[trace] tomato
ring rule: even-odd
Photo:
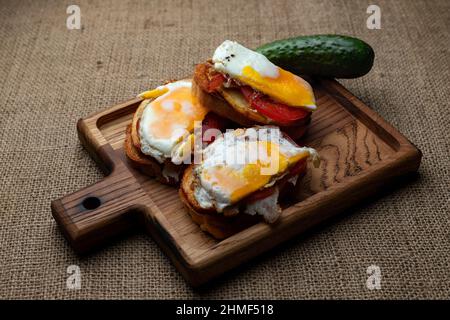
[[[307,164],[306,160],[304,159],[303,159],[294,164],[289,171],[289,175],[294,176],[295,176],[305,171]]]
[[[293,107],[280,103],[275,102],[266,96],[254,90],[248,86],[242,86],[241,91],[245,98],[255,110],[273,120],[280,125],[288,126],[298,124],[301,120],[309,118],[310,112],[300,108]]]
[[[246,197],[246,203],[252,203],[257,201],[268,197],[274,193],[275,191],[275,187],[267,187],[269,188],[265,188],[258,190]]]
[[[211,143],[216,139],[213,135],[210,139],[206,140],[204,136],[206,130],[211,129],[217,129],[223,132],[227,127],[227,125],[228,121],[214,113],[210,112],[205,116],[205,117],[202,122],[202,141],[207,143]]]

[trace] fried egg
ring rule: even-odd
[[[313,148],[299,147],[282,135],[278,128],[270,126],[262,126],[254,128],[240,129],[228,131],[203,150],[203,161],[194,167],[194,174],[197,180],[197,186],[194,190],[194,196],[201,207],[207,209],[214,208],[220,213],[226,208],[235,204],[247,196],[261,189],[273,186],[277,181],[287,175],[291,167],[299,161],[311,156],[316,165],[319,160],[317,152]],[[254,214],[262,204],[254,204],[247,209],[248,214]],[[266,203],[262,207],[270,208],[270,204]],[[266,210],[270,214],[274,210]]]
[[[309,83],[303,79],[277,66],[271,62],[263,55],[244,47],[236,42],[226,40],[216,49],[212,59],[215,69],[220,72],[227,74],[232,78],[239,80],[242,83],[250,86],[256,90],[261,92],[276,100],[289,106],[303,108],[309,111],[313,111],[317,109],[313,92]]]
[[[159,87],[153,90],[142,93],[140,96],[147,100],[141,102],[146,104],[139,123],[139,133],[142,152],[155,158],[158,162],[163,163],[166,159],[170,159],[173,152],[189,138],[194,129],[194,122],[203,120],[208,111],[191,94],[192,80],[180,80]]]

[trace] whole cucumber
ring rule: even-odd
[[[275,64],[282,68],[297,74],[326,77],[339,78],[354,78],[362,76],[369,72],[372,67],[374,59],[374,52],[370,45],[359,39],[347,36],[339,35],[311,35],[307,36],[302,36],[276,41],[266,44],[257,48],[256,51],[264,55]]]

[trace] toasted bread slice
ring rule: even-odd
[[[149,100],[143,100],[135,112],[132,119],[131,130],[131,136],[132,142],[137,149],[141,149],[140,148],[139,127],[139,123],[145,108],[149,102]]]
[[[193,173],[194,165],[189,165],[184,172],[180,187],[179,194],[189,213],[194,222],[198,224],[202,230],[209,233],[217,239],[223,239],[232,235],[256,223],[264,220],[263,216],[259,215],[251,215],[243,212],[243,208],[249,203],[255,202],[246,197],[234,206],[240,209],[237,213],[231,215],[226,213],[226,210],[222,213],[216,212],[215,208],[205,209],[201,207],[194,195],[197,182]],[[305,176],[308,164],[304,161],[301,171],[297,172],[296,179],[292,180],[293,176],[286,176],[277,181],[274,186],[278,187],[278,201],[283,198],[285,203],[293,201],[296,197],[293,192],[300,185],[299,181]]]
[[[135,145],[132,140],[132,124],[127,126],[126,135],[124,143],[124,150],[129,162],[132,167],[149,176],[154,177],[159,181],[165,184],[172,185],[177,185],[180,180],[173,177],[174,176],[169,176],[163,173],[164,169],[164,166],[177,170],[179,170],[175,173],[179,175],[183,169],[182,167],[176,168],[172,167],[176,166],[171,163],[165,163],[161,164],[151,157],[144,154]]]
[[[221,88],[217,91],[210,93],[204,89],[208,80],[207,72],[208,68],[207,64],[201,64],[196,66],[192,86],[193,95],[197,98],[199,102],[209,109],[222,117],[227,118],[243,126],[248,127],[260,124],[264,125],[271,124],[278,125],[270,119],[251,108],[249,104],[240,91],[234,88]],[[292,139],[297,140],[301,138],[306,133],[308,125],[310,121],[310,116],[309,118],[300,120],[298,125],[286,127],[287,126],[280,126],[280,129],[289,135]]]
[[[194,176],[192,172],[194,166],[190,165],[184,172],[180,190],[179,191],[180,198],[185,205],[193,221],[200,226],[202,230],[210,234],[217,239],[224,239],[262,220],[260,216],[253,216],[242,213],[232,216],[225,216],[212,210],[206,210],[200,207],[193,194],[194,190]]]

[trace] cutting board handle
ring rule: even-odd
[[[51,202],[52,214],[65,236],[73,247],[79,253],[85,253],[111,239],[139,227],[139,214],[143,209],[142,201],[148,197],[130,171],[125,166],[120,160],[115,162],[110,175],[104,178],[99,182]]]

